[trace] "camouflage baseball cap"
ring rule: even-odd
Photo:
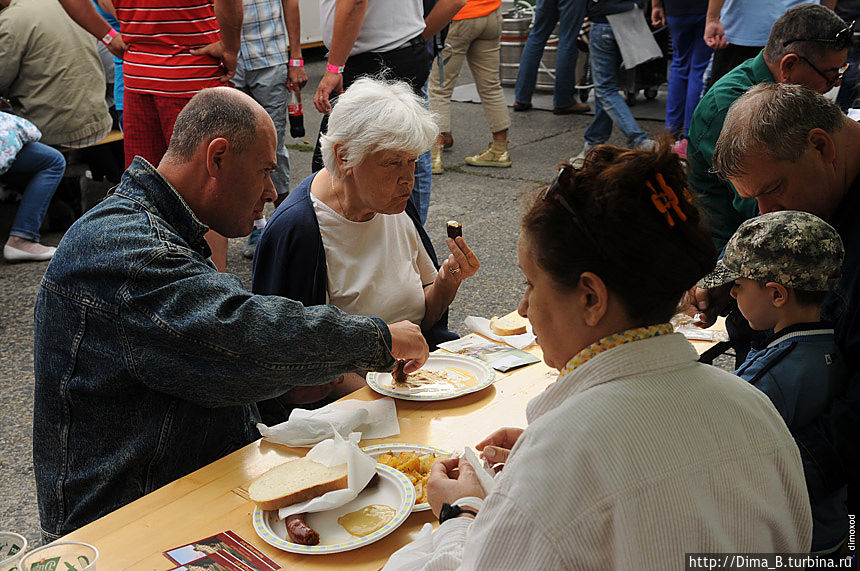
[[[834,289],[840,277],[844,252],[841,238],[833,227],[812,214],[796,211],[781,211],[761,215],[744,222],[727,243],[724,255],[713,272],[701,280],[697,285],[703,288],[720,286],[742,277],[761,282],[776,282],[788,288],[809,291],[829,291]]]

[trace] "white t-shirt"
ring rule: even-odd
[[[316,197],[311,195],[312,201],[319,225],[326,257],[327,277],[327,302],[352,315],[375,315],[389,323],[406,320],[420,325],[425,313],[425,300],[423,286],[433,283],[437,272],[422,243],[414,224],[405,212],[394,215],[377,214],[367,222],[356,222],[346,219]]]
[[[349,55],[354,55],[367,52],[386,52],[400,47],[423,32],[425,27],[423,15],[423,2],[419,0],[368,0],[364,20],[358,36]],[[337,0],[320,0],[320,19],[324,44],[327,48],[331,48]]]

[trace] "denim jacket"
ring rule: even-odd
[[[306,307],[287,298],[250,294],[236,276],[215,271],[204,236],[207,230],[176,192],[149,163],[137,157],[112,194],[75,223],[62,240],[42,280],[35,307],[35,349],[34,463],[42,530],[48,539],[66,534],[253,441],[258,436],[255,429],[256,408],[252,403],[279,395],[294,386],[317,384],[353,370],[390,370],[394,362],[389,350],[392,339],[385,323],[377,317],[350,316],[331,306]]]

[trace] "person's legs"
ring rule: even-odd
[[[558,6],[558,0],[537,0],[535,7],[533,25],[526,42],[521,58],[515,86],[515,102],[530,105],[536,82],[539,67],[545,45],[559,19]]]
[[[286,86],[289,67],[285,64],[257,70],[247,70],[244,74],[246,90],[266,111],[274,123],[277,137],[277,169],[271,173],[271,178],[278,196],[279,201],[286,197],[290,190],[291,178],[289,153],[286,145],[288,91]],[[262,230],[254,227],[242,252],[245,258],[252,259]]]
[[[693,17],[687,16],[667,16],[667,22],[672,44],[672,59],[669,72],[665,125],[666,130],[674,134],[680,133],[684,125],[684,116],[693,45],[693,31],[690,27],[690,23]]]
[[[443,52],[443,58],[450,58],[444,68],[444,83],[440,83],[439,77],[438,60],[434,60],[433,68],[428,79],[430,110],[437,114],[437,123],[441,132],[451,132],[451,121],[450,114],[452,93],[459,75],[468,50],[474,36],[474,24],[473,20],[452,21],[446,39],[446,46]]]
[[[858,93],[858,81],[860,78],[860,69],[857,68],[860,63],[860,42],[855,42],[849,49],[847,59],[849,66],[842,79],[840,89],[836,101],[844,113],[854,106],[854,102],[860,93]]]
[[[694,29],[694,38],[687,85],[687,94],[685,99],[684,132],[685,138],[688,133],[690,127],[692,116],[703,94],[703,89],[706,73],[714,51],[703,41],[705,20],[703,16]]]
[[[582,26],[582,22],[585,15],[585,3],[581,0],[558,0],[559,40],[555,71],[554,93],[553,102],[556,109],[569,107],[575,104],[576,64],[579,51],[575,42]]]
[[[427,216],[429,209],[430,198],[432,183],[432,163],[431,152],[428,151],[418,156],[415,168],[415,178],[412,192],[409,199],[412,202],[419,214],[419,218],[422,224],[426,221]],[[425,107],[429,107],[429,101],[427,97],[426,84],[422,91]]]
[[[136,92],[126,89],[124,96],[124,110],[123,115],[124,137],[125,168],[128,168],[135,156],[140,156],[155,166],[163,155],[167,148],[159,121],[152,119],[158,117],[158,111],[155,101],[155,96]]]
[[[61,180],[65,170],[66,162],[62,154],[52,147],[35,141],[22,146],[8,172],[16,173],[33,174],[26,187],[10,231],[9,245],[21,250],[30,251],[21,241],[38,244],[40,237],[39,231],[51,200]],[[21,240],[12,240],[13,237]]]
[[[648,139],[647,133],[640,128],[624,100],[618,92],[617,73],[621,60],[621,54],[616,42],[610,24],[593,23],[590,34],[590,58],[594,82],[595,99],[614,124],[626,135],[628,147],[634,148]],[[605,131],[605,119],[600,118],[603,123],[601,134],[609,135]],[[589,130],[586,130],[586,142],[590,141]],[[591,138],[596,139],[596,134],[592,131]],[[597,111],[596,115],[594,123],[598,122]]]
[[[500,10],[498,9],[485,17],[475,19],[476,23],[480,25],[480,31],[472,42],[468,49],[467,59],[472,73],[490,131],[496,133],[507,130],[511,124],[500,81],[499,68],[501,24],[501,17]]]

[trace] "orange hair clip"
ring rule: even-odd
[[[681,221],[686,221],[687,217],[680,207],[678,198],[675,192],[670,186],[666,184],[664,177],[658,172],[655,177],[661,189],[661,193],[656,190],[650,181],[646,181],[646,185],[652,192],[651,199],[657,210],[664,215],[669,226],[673,228],[675,223],[670,210],[672,209]]]

